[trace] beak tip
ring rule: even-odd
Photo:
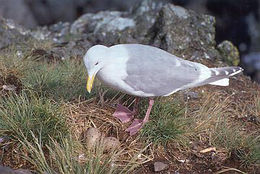
[[[95,76],[89,76],[87,82],[86,88],[89,94],[90,92],[91,94],[91,91],[94,79]]]

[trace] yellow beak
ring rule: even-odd
[[[95,76],[95,75],[91,76],[88,76],[88,78],[86,88],[89,93],[90,93],[92,88]]]

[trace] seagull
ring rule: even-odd
[[[132,135],[136,134],[148,121],[151,110],[154,103],[154,97],[163,96],[168,96],[178,91],[196,87],[208,84],[212,85],[225,86],[229,86],[229,77],[233,76],[243,71],[244,70],[240,67],[231,66],[233,67],[209,68],[202,64],[182,59],[159,48],[147,45],[137,44],[120,44],[109,47],[98,45],[92,46],[86,53],[83,58],[88,74],[86,89],[90,94],[95,77],[96,77],[106,85],[114,89],[136,97],[133,111],[119,104],[113,116],[119,119],[123,124],[132,120],[132,124],[125,130]],[[134,119],[134,115],[137,114],[139,97],[144,97],[149,98],[149,105],[145,116],[143,120],[138,119]]]

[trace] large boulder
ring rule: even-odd
[[[215,40],[215,29],[214,27],[215,21],[214,17],[208,15],[204,15],[198,14],[190,10],[187,10],[179,6],[175,6],[171,4],[165,4],[161,9],[155,23],[151,28],[147,34],[147,37],[149,37],[149,44],[159,47],[172,53],[176,55],[190,59],[206,58],[207,59],[214,59],[219,57],[219,52],[215,48],[216,45]]]
[[[96,14],[86,14],[82,16],[72,24],[70,31],[72,34],[77,35],[86,33],[90,36],[88,37],[94,44],[99,43],[101,43],[107,45],[111,45],[119,42],[121,38],[127,38],[128,33],[124,32],[129,29],[133,29],[136,25],[134,20],[126,13],[114,11],[106,11],[104,12],[100,12]],[[126,43],[129,40],[125,39]]]
[[[16,21],[15,22],[19,24],[24,25],[27,27],[32,28],[37,26],[37,22],[35,19],[33,14],[27,4],[25,0],[1,0],[0,3],[0,16],[8,19],[12,19]]]
[[[52,50],[63,58],[69,57],[71,56],[82,57],[88,48],[95,44],[103,44],[108,46],[121,43],[137,43],[154,45],[174,54],[189,60],[204,59],[212,60],[221,58],[228,55],[232,55],[232,59],[238,59],[239,55],[237,53],[230,53],[230,50],[221,48],[233,48],[233,44],[229,43],[228,47],[219,46],[217,49],[215,38],[215,18],[211,16],[195,13],[194,11],[185,9],[179,6],[174,5],[166,1],[144,0],[127,12],[111,11],[104,11],[97,13],[88,13],[81,16],[74,22],[72,24],[60,22],[49,27],[41,27],[35,30],[23,32],[20,32],[39,40],[47,39],[52,40],[55,45]],[[238,50],[234,48],[231,52]]]
[[[0,165],[0,174],[33,174],[28,170],[24,169],[20,169],[16,170],[12,169],[9,167],[5,167]]]
[[[72,22],[77,16],[77,5],[81,3],[79,1],[63,0],[26,0],[27,4],[30,8],[30,10],[33,14],[34,15],[36,20],[39,25],[49,25],[55,23],[59,21],[68,21]]]
[[[122,12],[110,11],[100,12],[96,14],[88,13],[82,16],[71,25],[70,33],[74,35],[79,35],[86,34],[88,39],[93,44],[103,44],[108,46],[120,43],[138,43],[154,45],[170,52],[184,58],[192,60],[200,58],[211,59],[217,59],[229,53],[216,50],[215,33],[215,18],[211,16],[199,14],[191,10],[187,10],[179,6],[176,6],[166,1],[144,0],[128,12]]]
[[[0,17],[0,50],[9,46],[10,45],[20,43],[25,41],[29,39],[27,35],[27,30],[23,29],[24,28],[17,26],[19,25],[14,24],[12,20],[7,20]]]

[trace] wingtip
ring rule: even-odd
[[[233,73],[232,73],[228,76],[233,76],[240,73],[244,71],[245,70],[241,67],[236,67],[238,68],[233,69]]]

